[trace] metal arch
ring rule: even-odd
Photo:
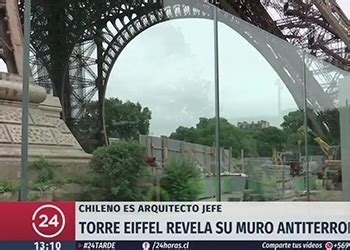
[[[47,59],[48,66],[50,64],[49,51],[50,32],[56,41],[58,37],[67,43],[65,44],[66,52],[66,56],[70,56],[76,45],[82,42],[94,39],[98,31],[97,27],[107,22],[107,21],[111,16],[124,15],[130,8],[125,10],[123,1],[119,0],[114,1],[110,0],[101,0],[97,1],[87,0],[78,0],[74,1],[66,0],[33,0],[33,13],[32,20],[33,24],[32,35],[32,45],[36,52]],[[137,2],[143,2],[147,3],[147,0],[134,1]],[[52,16],[51,12],[61,16]],[[64,27],[59,27],[58,24],[63,24]],[[24,0],[19,0],[20,4]],[[61,20],[56,20],[57,18],[61,18]],[[156,2],[161,2],[160,0]]]
[[[107,47],[103,51],[102,61],[104,85],[107,85],[112,69],[117,59],[125,47],[135,38],[140,34],[150,28],[165,21],[178,19],[193,18],[209,19],[213,16],[210,11],[211,6],[204,2],[199,2],[195,7],[182,4],[186,1],[177,1],[174,5],[153,9],[150,13],[149,8],[150,7],[139,10],[139,15],[131,20],[123,27],[119,30],[117,34],[111,34],[110,31],[108,35],[113,37],[111,41],[107,43]],[[119,20],[125,18],[124,17],[119,17],[114,20],[114,26],[116,27],[115,23]],[[179,7],[184,8],[179,12]],[[104,39],[105,43],[106,39]]]
[[[117,17],[127,17],[130,19],[142,17],[136,15],[144,10],[146,20],[150,22],[149,14],[158,9],[164,1],[160,0],[147,0],[133,1],[139,4],[125,4],[126,1],[98,0],[75,0],[77,1],[65,0],[60,1],[54,0],[34,0],[34,7],[35,6],[33,18],[34,23],[32,35],[32,45],[36,52],[36,55],[47,70],[49,78],[55,82],[56,94],[60,95],[61,100],[65,101],[63,97],[63,92],[67,92],[72,97],[75,86],[71,86],[68,75],[68,68],[62,70],[55,68],[59,64],[63,65],[69,62],[71,56],[76,45],[87,40],[93,40],[100,37],[102,42],[105,46],[100,47],[104,60],[98,63],[101,71],[96,80],[96,87],[100,93],[101,98],[105,96],[105,92],[109,76],[115,61],[122,50],[130,40],[127,41],[118,53],[113,51],[114,45],[107,49],[113,39],[118,37],[108,31],[107,23],[117,19]],[[220,0],[218,4],[220,8],[232,13],[236,13],[243,19],[260,27],[281,38],[285,39],[284,35],[276,24],[270,17],[266,15],[266,11],[259,1],[246,1]],[[208,5],[206,0],[167,0],[170,6],[180,5],[177,15],[170,19],[181,18],[191,18],[199,16],[185,16],[184,7],[195,2]],[[63,31],[54,25],[56,23],[51,21],[50,10],[57,11],[53,14],[58,14],[56,7],[62,10],[62,17]],[[61,39],[66,42],[61,47],[53,46],[50,42],[50,37],[48,32],[56,32],[54,35],[55,39]],[[127,25],[123,25],[122,29],[128,34]],[[53,71],[58,71],[58,82]],[[318,86],[320,93],[324,94],[320,86]],[[52,55],[52,50],[60,55]],[[157,20],[152,26],[162,21]],[[200,13],[204,12],[199,7]],[[204,10],[205,14],[211,13]],[[97,82],[102,79],[102,84]],[[140,32],[136,32],[136,36],[144,30]],[[103,112],[103,104],[100,112]],[[107,60],[113,63],[108,64]],[[104,30],[99,28],[104,26]],[[314,103],[317,105],[317,99]],[[102,66],[104,61],[107,62]],[[69,30],[65,29],[69,26]],[[71,112],[71,108],[67,112]]]
[[[338,86],[339,78],[344,76],[345,72],[335,71],[333,65],[346,70],[349,61],[346,57],[346,45],[336,34],[338,29],[325,20],[317,5],[319,4],[314,5],[311,0],[307,3],[294,0],[288,0],[288,5],[285,9],[285,2],[259,0],[268,11],[272,8],[275,12],[274,20],[285,36],[286,40],[292,44],[302,49],[315,56],[307,56],[307,62],[308,66],[312,65],[312,67],[308,67],[314,78],[318,80],[320,85],[326,94],[330,96],[336,107],[338,104]],[[329,62],[327,65],[323,62]],[[330,3],[334,3],[332,0]]]
[[[98,46],[98,54],[100,54],[97,64],[98,64],[98,75],[96,79],[96,84],[99,96],[100,127],[100,131],[104,131],[98,136],[101,138],[107,143],[104,113],[104,102],[107,84],[111,71],[120,53],[127,45],[133,39],[142,32],[159,23],[168,20],[167,9],[165,9],[157,3],[152,3],[148,4],[142,4],[136,9],[132,9],[132,11],[123,11],[124,15],[118,15],[107,18],[103,28],[97,29],[95,39],[99,45]],[[202,2],[201,5],[206,11],[201,10],[201,8],[187,9],[176,14],[172,12],[173,16],[177,18],[193,17],[210,18],[209,9],[212,8],[209,4]],[[107,24],[111,24],[116,31],[118,31],[117,35],[113,34]],[[178,1],[174,6],[179,9],[179,5]],[[118,24],[122,24],[122,26],[118,28]],[[187,2],[182,0],[182,4]],[[187,12],[191,9],[191,13]],[[139,15],[135,15],[136,12]]]
[[[275,71],[281,78],[293,96],[298,106],[303,108],[303,100],[300,99],[301,97],[300,93],[302,93],[301,89],[303,85],[301,69],[295,67],[303,64],[302,57],[302,51],[296,47],[294,53],[288,53],[288,48],[293,47],[288,43],[276,37],[271,37],[265,41],[259,42],[259,34],[253,34],[256,32],[248,32],[254,29],[250,24],[243,22],[236,18],[231,18],[231,23],[241,22],[237,26],[236,24],[230,25],[227,19],[222,18],[222,21],[243,37],[256,49],[260,52],[260,53],[273,68]],[[313,78],[308,77],[308,88],[314,89],[310,96],[308,96],[311,106],[315,111],[319,111],[323,108],[334,108],[334,102],[324,92],[317,81]],[[287,70],[291,75],[286,74]],[[265,31],[261,31],[263,34]],[[289,62],[291,61],[295,64]]]
[[[123,13],[132,12],[134,7],[141,1],[136,1],[135,4],[126,5],[123,1],[99,0],[100,1],[84,0],[71,1],[67,0],[58,1],[54,0],[33,0],[33,13],[32,22],[34,23],[32,33],[32,46],[35,52],[36,57],[40,59],[35,62],[36,64],[41,63],[46,69],[48,75],[46,78],[52,80],[52,86],[54,94],[59,96],[64,110],[64,119],[67,121],[71,120],[70,114],[72,107],[70,97],[74,95],[74,91],[69,80],[71,72],[69,72],[69,64],[72,59],[76,46],[88,40],[94,40],[98,34],[98,27],[103,26],[111,16],[123,15]],[[148,0],[142,0],[143,5],[148,4]],[[159,3],[162,1],[158,0],[153,2]]]
[[[201,1],[196,1],[193,7],[187,4],[183,4],[183,1],[171,1],[172,5],[164,6],[160,9],[153,10],[147,14],[138,15],[121,28],[111,41],[104,40],[107,45],[103,55],[103,75],[104,87],[106,88],[110,74],[115,63],[124,48],[138,35],[147,29],[157,24],[168,20],[188,18],[210,18],[210,10],[208,13],[208,5]],[[229,25],[239,19],[235,18],[235,21],[230,14],[221,15],[220,21],[226,24],[235,30],[260,52],[279,75],[290,91],[299,107],[302,107],[303,101],[300,97],[302,82],[293,83],[291,78],[281,66],[286,65],[287,70],[291,71],[293,76],[297,76],[296,79],[302,79],[301,74],[297,69],[286,60],[287,56],[283,50],[278,50],[277,53],[268,48],[268,44],[259,43],[254,34],[248,34],[247,31],[240,29],[238,25],[235,26]],[[316,94],[316,101],[312,96],[308,97],[313,109],[320,110],[320,103],[329,108],[334,107],[334,104],[324,92],[315,79],[309,79]],[[203,14],[199,15],[193,15],[193,9],[197,9]],[[272,52],[278,54],[279,58],[272,60],[273,57]],[[302,63],[300,55],[295,52],[294,56],[299,58],[300,63]],[[192,11],[185,13],[184,8],[191,8]],[[123,18],[125,17],[117,17],[114,22]],[[278,45],[272,47],[276,50]],[[279,63],[281,61],[285,62],[283,64]],[[112,34],[107,35],[112,36]]]
[[[310,0],[305,2],[294,0],[282,1],[273,1],[259,0],[267,10],[274,9],[276,13],[274,17],[277,27],[279,27],[285,36],[287,41],[305,50],[312,55],[317,56],[318,60],[310,60],[318,64],[311,70],[316,78],[327,79],[327,82],[319,83],[325,92],[334,98],[338,95],[337,77],[334,77],[334,71],[330,65],[322,65],[323,60],[324,61],[346,71],[350,70],[350,63],[347,50],[347,44],[349,44],[349,38],[344,33],[349,27],[350,22],[335,1],[324,1]],[[335,100],[336,105],[339,100]],[[339,20],[336,23],[335,19]]]

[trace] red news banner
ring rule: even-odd
[[[75,241],[75,202],[57,202],[53,203],[29,202],[0,202],[0,241],[7,241],[15,242],[22,241]]]
[[[151,250],[156,249],[196,249],[200,250],[213,249],[296,249],[350,249],[350,221],[349,217],[350,203],[278,203],[268,202],[256,203],[248,202],[234,203],[230,202],[212,203],[199,202],[195,203],[167,202],[156,203],[146,202],[56,202],[52,203],[42,202],[0,202],[0,250],[7,250],[11,249],[40,250],[108,249],[112,250],[123,249],[129,250],[136,249]]]

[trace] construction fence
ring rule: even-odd
[[[157,137],[142,135],[140,135],[139,140],[140,144],[146,146],[148,155],[155,157],[157,162],[163,166],[165,164],[170,160],[190,159],[195,162],[196,165],[201,168],[205,175],[216,175],[216,153],[215,146],[210,147],[208,146],[190,143],[182,141],[172,139],[165,137]],[[221,166],[222,172],[232,172],[232,150],[227,150],[221,147],[220,159],[221,157]]]
[[[292,177],[290,173],[290,166],[286,165],[277,165],[273,164],[270,158],[254,158],[232,159],[232,150],[221,148],[221,166],[222,170],[221,175],[221,190],[225,193],[240,192],[245,194],[247,200],[274,200],[291,197],[305,190],[305,176]],[[155,157],[159,165],[163,166],[170,160],[190,159],[203,171],[203,193],[200,198],[214,197],[217,191],[216,162],[216,153],[215,146],[211,147],[172,139],[165,137],[158,137],[141,135],[139,139],[140,144],[146,146],[148,155]]]
[[[258,195],[265,200],[269,200],[284,199],[293,197],[305,190],[305,176],[291,176],[291,169],[289,165],[275,165],[272,161],[267,158],[257,158],[253,159],[245,158],[244,161],[244,172],[248,175],[247,184],[247,190],[253,194]]]

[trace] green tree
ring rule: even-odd
[[[281,125],[282,128],[287,131],[291,133],[297,133],[298,129],[302,126],[304,125],[304,114],[302,111],[298,110],[297,111],[293,111],[288,113],[288,115],[285,115],[283,118],[284,121],[283,122]]]
[[[158,201],[158,194],[159,196],[159,201],[171,201],[170,195],[169,195],[167,191],[162,188],[163,187],[152,186],[149,190],[146,196],[146,201]]]
[[[323,123],[324,127],[326,127],[325,139],[329,144],[336,145],[340,145],[340,122],[339,111],[336,109],[329,109],[319,113],[318,119],[320,123]]]
[[[227,149],[232,147],[233,156],[237,158],[240,154],[241,149],[245,149],[245,156],[257,156],[256,143],[254,139],[254,131],[246,131],[236,127],[232,124],[225,118],[220,118],[220,146]],[[181,126],[177,128],[175,132],[170,135],[170,138],[209,146],[213,146],[215,142],[215,118],[205,118],[201,117],[199,121],[195,128],[194,127],[188,128]]]
[[[191,127],[192,128],[188,128],[181,126],[177,128],[175,132],[170,135],[170,138],[177,140],[180,140],[193,143],[197,141],[198,136],[197,132],[198,132],[195,128]]]
[[[258,146],[257,142],[254,138],[254,134],[248,132],[244,138],[243,137],[242,143],[242,147],[245,151],[244,152],[245,156],[255,157],[259,155],[258,152],[257,146]]]
[[[146,107],[142,107],[140,103],[135,103],[128,101],[124,102],[116,98],[105,99],[105,117],[107,136],[110,137],[123,139],[127,140],[132,139],[137,139],[139,134],[148,134],[151,117],[151,111]],[[87,131],[93,131],[94,127],[97,125],[99,117],[98,114],[98,101],[94,101],[87,105],[86,113],[81,120],[81,129]]]
[[[163,189],[167,192],[171,201],[194,201],[198,200],[198,195],[202,192],[201,185],[201,174],[200,170],[196,167],[194,163],[188,160],[179,160],[177,161],[173,160],[166,164],[164,171],[164,176],[161,180],[161,185]]]
[[[289,112],[288,115],[284,116],[284,120],[281,126],[286,135],[286,148],[292,150],[300,150],[301,148],[301,152],[304,152],[304,137],[302,133],[298,132],[298,129],[302,126],[304,126],[304,115],[303,111],[299,110]],[[317,147],[317,145],[314,141],[310,140],[308,144],[314,146],[312,147]],[[308,123],[311,127],[310,121],[308,118]]]
[[[124,102],[124,103],[116,98],[110,98],[105,101],[106,122],[107,132],[107,136],[112,137],[126,139],[137,139],[139,134],[148,134],[151,117],[151,111],[147,107],[143,108],[140,103],[135,103],[128,101]]]
[[[273,155],[272,154],[273,149],[280,151],[284,149],[287,138],[286,133],[282,130],[275,127],[270,127],[259,130],[256,135],[255,138],[257,142],[257,147],[259,156],[265,157],[269,157]]]
[[[339,113],[337,109],[332,109],[330,110],[326,110],[319,112],[317,116],[312,115],[312,122],[309,117],[307,121],[308,126],[312,129],[317,136],[319,136],[329,144],[332,145],[340,145],[340,130]],[[304,115],[303,111],[297,110],[289,113],[288,115],[284,116],[284,120],[281,126],[287,135],[287,147],[296,147],[300,140],[304,145],[304,136],[300,133],[298,133],[298,128],[304,125]],[[309,149],[309,154],[323,154],[317,142],[314,141],[310,136],[308,141]],[[322,129],[321,134],[318,133],[317,127]]]
[[[144,158],[146,154],[145,148],[135,141],[121,141],[123,142],[114,143],[105,147],[101,147],[94,151],[90,164],[92,170],[96,179],[95,181],[98,186],[104,189],[106,195],[106,199],[120,201],[137,201],[143,199],[140,186],[147,175],[147,168],[144,161]]]

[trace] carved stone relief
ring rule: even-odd
[[[28,136],[29,144],[49,145],[53,145],[57,144],[57,142],[54,137],[52,132],[51,132],[50,128],[42,127],[30,127],[28,132]],[[19,125],[9,125],[6,127],[8,127],[13,143],[20,144],[21,142],[21,126]]]
[[[0,142],[3,143],[11,143],[11,140],[6,129],[5,125],[1,124],[0,125]]]
[[[44,114],[41,110],[33,109],[31,109],[30,112],[30,114],[32,118],[34,124],[40,126],[46,126],[55,127],[54,123],[51,123],[49,120]]]

